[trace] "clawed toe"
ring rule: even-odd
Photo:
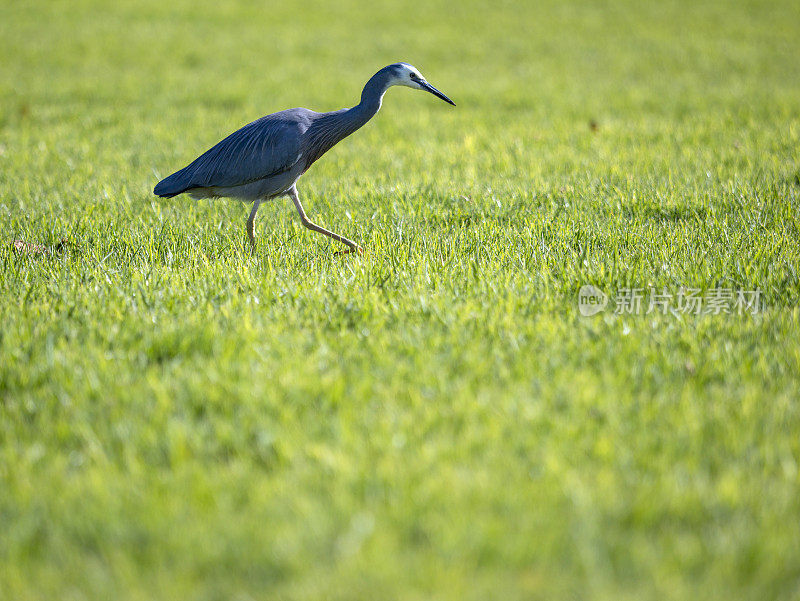
[[[358,246],[357,246],[353,248],[349,248],[346,250],[338,251],[334,253],[334,256],[341,256],[353,253],[359,254],[363,254],[363,252],[364,252],[362,248]]]

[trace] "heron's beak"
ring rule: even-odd
[[[456,106],[456,104],[444,94],[437,89],[426,81],[418,81],[419,85],[425,90],[454,106]]]

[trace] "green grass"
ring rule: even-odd
[[[795,2],[481,2],[357,3],[81,2],[2,2],[0,18],[0,597],[11,600],[486,599],[782,599],[800,599],[800,60],[800,6]],[[161,200],[150,195],[154,183],[248,120],[294,105],[326,110],[354,105],[364,82],[379,66],[406,59],[459,104],[457,108],[403,88],[390,90],[378,117],[323,158],[299,182],[310,217],[360,243],[366,254],[333,259],[336,245],[304,229],[285,198],[262,206],[257,224],[258,257],[244,252],[246,206],[232,201]],[[767,307],[759,315],[579,315],[576,292],[589,282],[611,294],[625,287],[760,289]],[[14,239],[49,248],[44,254],[14,251]]]

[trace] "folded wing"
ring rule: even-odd
[[[301,139],[307,125],[304,119],[293,111],[282,111],[259,119],[243,127],[221,141],[187,166],[159,182],[154,189],[154,194],[164,197],[171,197],[195,188],[237,186],[277,175],[292,168],[301,158]]]

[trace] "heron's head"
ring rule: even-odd
[[[392,75],[389,85],[400,85],[412,88],[426,91],[438,97],[455,107],[455,103],[428,82],[421,74],[418,69],[407,63],[401,62],[390,66]]]

